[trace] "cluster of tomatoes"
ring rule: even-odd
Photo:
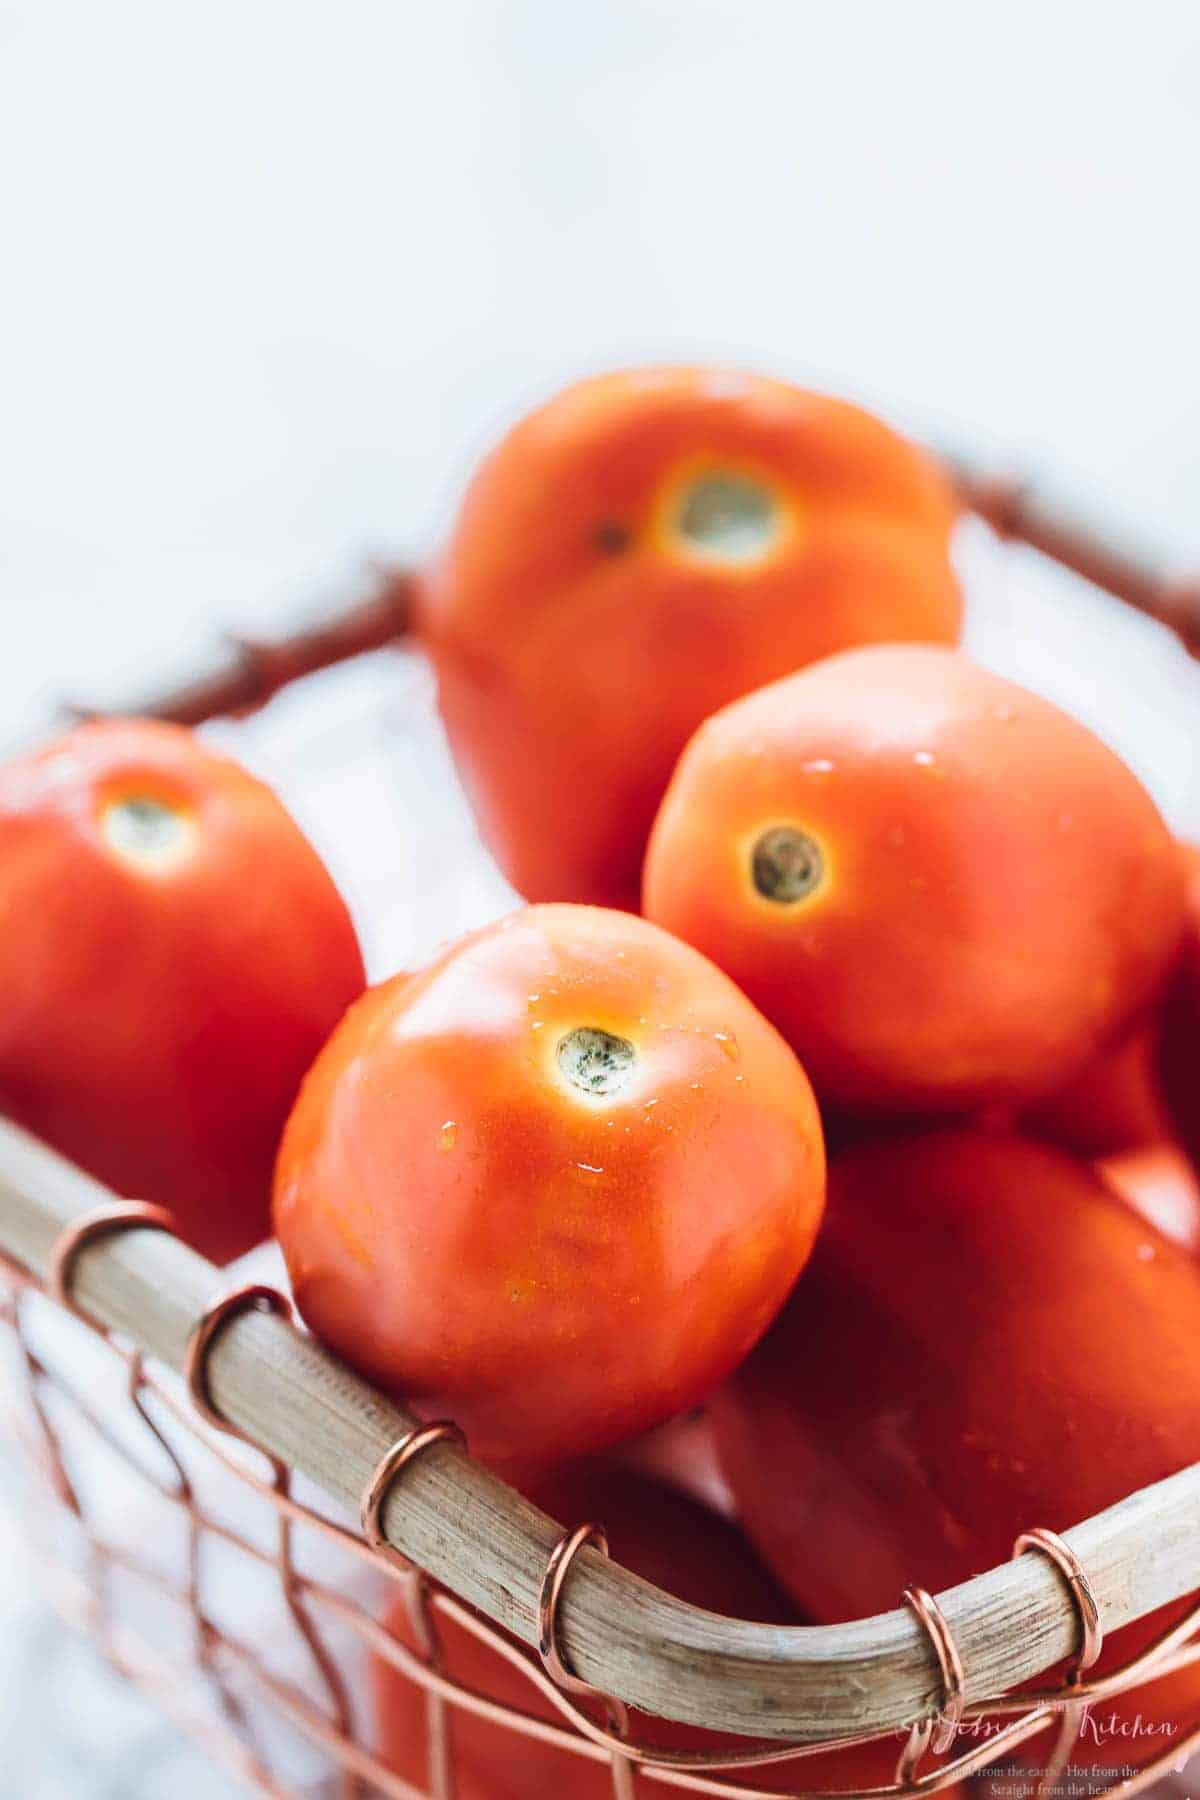
[[[883,424],[847,404],[746,375],[666,369],[585,381],[522,422],[481,467],[422,590],[420,620],[451,745],[489,847],[530,905],[367,992],[353,926],[327,871],[271,793],[179,729],[130,721],[90,725],[0,773],[0,1106],[121,1192],[164,1202],[196,1245],[223,1261],[276,1230],[304,1320],[349,1363],[420,1410],[459,1421],[477,1452],[562,1518],[602,1517],[618,1558],[696,1603],[745,1617],[834,1621],[892,1607],[911,1581],[939,1590],[1005,1558],[1022,1529],[1067,1526],[1200,1457],[1200,1205],[1187,1158],[1200,1153],[1200,858],[1177,843],[1133,773],[1083,726],[955,649],[962,607],[948,552],[956,505],[934,466]],[[453,1725],[472,1796],[607,1793],[604,1770],[465,1715]],[[612,1452],[700,1402],[738,1523]],[[419,1692],[384,1668],[376,1683],[384,1746],[403,1775],[423,1780]],[[530,1691],[469,1633],[448,1635],[452,1674],[529,1707]],[[1182,1729],[1200,1707],[1200,1664],[1120,1703]],[[887,1756],[860,1748],[804,1764],[805,1781],[861,1786],[888,1779]],[[1119,1633],[1110,1655],[1131,1655],[1168,1616]],[[1116,1763],[1129,1749],[1118,1734],[1084,1754]]]

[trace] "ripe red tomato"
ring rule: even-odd
[[[614,1453],[623,1465],[689,1496],[726,1517],[733,1517],[736,1509],[718,1457],[712,1427],[706,1410],[697,1408],[627,1442]]]
[[[634,1472],[583,1465],[531,1497],[565,1525],[591,1520],[605,1525],[613,1557],[630,1570],[683,1600],[727,1616],[783,1625],[797,1620],[735,1527],[695,1501]],[[452,1707],[448,1716],[461,1800],[612,1800],[612,1777],[607,1767]],[[371,1681],[379,1754],[400,1776],[423,1791],[429,1777],[426,1762],[426,1716],[422,1691],[393,1665],[378,1657],[372,1659]],[[802,1788],[859,1790],[891,1781],[900,1741],[888,1741],[730,1774],[729,1779],[772,1792],[795,1792]],[[448,1675],[479,1693],[556,1723],[563,1717],[502,1655],[486,1646],[467,1629],[439,1616],[439,1634]],[[630,1737],[655,1746],[714,1750],[736,1744],[735,1739],[634,1712],[630,1720]],[[385,1623],[409,1649],[416,1645],[402,1599],[392,1605]]]
[[[1097,1158],[1121,1155],[1162,1143],[1174,1134],[1159,1077],[1161,1022],[1157,1009],[1150,1019],[1139,1024],[1114,1048],[1092,1062],[1070,1082],[1023,1111],[1020,1120],[1023,1132],[1085,1157]]]
[[[437,669],[441,714],[485,838],[511,883],[529,900],[585,900],[636,908],[644,843],[677,757],[701,720],[736,696],[840,648],[884,640],[956,641],[962,604],[947,552],[956,505],[942,476],[917,448],[856,407],[781,382],[722,370],[667,368],[615,373],[573,386],[521,422],[482,465],[471,484],[446,550],[430,573],[421,609],[421,627]]]
[[[1097,1056],[1161,985],[1181,927],[1182,884],[1174,844],[1152,801],[1130,771],[1084,727],[1044,701],[943,648],[885,646],[847,652],[732,704],[701,728],[682,757],[652,834],[645,875],[646,914],[713,957],[777,1024],[804,1060],[822,1100],[853,1109],[946,1110],[1009,1102],[1046,1091]]]
[[[269,1235],[272,1165],[280,1133],[304,1071],[345,1008],[363,989],[363,966],[351,919],[320,858],[269,789],[181,728],[150,722],[114,721],[87,725],[0,771],[0,1108],[121,1194],[169,1206],[189,1242],[222,1262]]]
[[[1177,1135],[1162,1083],[1164,1019],[1161,1002],[1118,1043],[1066,1084],[1022,1112],[1020,1130],[1089,1158],[1133,1158],[1138,1151],[1169,1146]],[[1186,888],[1200,872],[1200,849],[1183,841],[1176,846]],[[1200,903],[1196,904],[1195,915],[1200,922]],[[1156,1159],[1147,1157],[1147,1172]]]
[[[907,1584],[940,1591],[1008,1558],[1016,1535],[1038,1525],[1061,1531],[1200,1458],[1200,1270],[1072,1157],[1021,1140],[958,1129],[851,1151],[831,1165],[828,1215],[815,1254],[775,1328],[712,1404],[719,1449],[749,1535],[798,1603],[825,1622],[891,1608]],[[1112,1635],[1098,1671],[1137,1651],[1182,1609],[1170,1608]],[[1200,1666],[1195,1666],[1188,1698],[1200,1709]]]
[[[277,1170],[275,1220],[300,1308],[310,1327],[350,1363],[393,1392],[459,1421],[484,1459],[552,1462],[631,1435],[697,1401],[747,1352],[773,1317],[808,1254],[823,1204],[823,1145],[812,1091],[794,1055],[728,979],[688,947],[634,916],[562,905],[529,909],[452,944],[422,969],[373,989],[349,1014],[309,1073],[285,1134]]]
[[[1161,1072],[1166,1096],[1178,1134],[1195,1163],[1200,1167],[1200,849],[1185,846],[1185,923],[1180,956],[1171,981],[1164,1010],[1161,1050]]]

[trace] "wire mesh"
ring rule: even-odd
[[[574,1758],[608,1765],[615,1800],[660,1787],[724,1797],[824,1793],[803,1783],[802,1761],[831,1745],[747,1744],[717,1751],[639,1746],[622,1707],[592,1694],[562,1665],[555,1634],[556,1607],[576,1550],[602,1533],[590,1523],[565,1534],[547,1566],[541,1618],[542,1664],[391,1551],[294,1495],[287,1468],[230,1432],[206,1400],[203,1356],[230,1312],[245,1305],[290,1306],[285,1296],[261,1282],[226,1293],[197,1322],[184,1383],[76,1317],[79,1335],[64,1360],[62,1326],[72,1252],[93,1227],[147,1222],[138,1206],[117,1206],[70,1229],[70,1255],[56,1257],[58,1300],[50,1298],[22,1271],[8,1266],[1,1315],[22,1392],[12,1413],[33,1466],[56,1503],[49,1514],[37,1509],[53,1599],[66,1618],[89,1631],[110,1663],[203,1744],[206,1753],[254,1792],[281,1800],[324,1794],[347,1800],[383,1795],[405,1800],[459,1800],[449,1712],[467,1711]],[[1050,1736],[1040,1792],[1059,1788],[1086,1706],[1200,1659],[1200,1608],[1195,1608],[1131,1663],[1095,1682],[1083,1678],[1099,1649],[1098,1621],[1086,1607],[1087,1579],[1062,1541],[1035,1530],[1018,1543],[1054,1554],[1080,1602],[1080,1656],[1064,1680],[1050,1688],[962,1706],[963,1673],[952,1637],[932,1597],[914,1589],[906,1597],[928,1632],[943,1675],[945,1703],[938,1717],[915,1722],[901,1750],[894,1782],[856,1791],[877,1797],[931,1794],[999,1763],[1032,1737]],[[416,1786],[380,1756],[356,1677],[366,1654],[383,1660],[424,1694],[424,1783]],[[207,1553],[214,1544],[275,1581],[291,1640],[287,1659],[220,1618],[206,1576]],[[462,1684],[443,1665],[438,1625],[444,1617],[477,1638],[557,1710],[553,1722]],[[267,1539],[207,1502],[193,1470],[198,1458],[264,1510],[273,1530]],[[449,1428],[418,1429],[386,1457],[363,1498],[368,1523],[410,1459]],[[1181,1764],[1200,1739],[1199,1729],[1112,1783],[1108,1791],[1132,1794]],[[127,1485],[100,1517],[81,1477],[100,1447],[120,1464]],[[371,1576],[368,1585],[306,1571],[297,1546],[305,1536]],[[165,1645],[146,1636],[129,1601],[130,1583],[166,1603],[174,1620]],[[405,1643],[382,1623],[387,1591],[398,1586],[407,1603],[415,1644]],[[183,1555],[166,1567],[146,1548],[166,1541],[161,1512],[174,1513],[183,1526]],[[960,1748],[956,1736],[985,1721],[983,1738]],[[950,1752],[948,1760],[921,1772],[930,1749]],[[775,1776],[795,1763],[796,1783],[782,1789]],[[772,1787],[756,1786],[755,1772],[770,1768]],[[57,1358],[41,1345],[42,1335],[59,1342]],[[873,1739],[838,1739],[842,1748]]]

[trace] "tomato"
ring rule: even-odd
[[[1173,1135],[1170,1117],[1158,1076],[1161,1023],[1157,1013],[1137,1026],[1116,1047],[1088,1064],[1073,1080],[1023,1111],[1020,1122],[1023,1132],[1090,1158],[1117,1156],[1161,1143]]]
[[[315,852],[270,789],[178,727],[134,720],[87,724],[0,771],[0,1108],[116,1191],[170,1207],[187,1241],[222,1262],[269,1234],[272,1165],[280,1133],[304,1070],[365,979],[359,948],[346,907]]]
[[[588,901],[637,908],[641,860],[654,814],[686,739],[709,713],[740,694],[841,648],[878,640],[957,640],[962,604],[947,552],[956,504],[942,476],[917,448],[853,405],[764,378],[718,370],[667,368],[614,373],[570,387],[520,423],[478,469],[444,552],[428,574],[419,620],[437,671],[441,709],[456,761],[488,844],[511,882],[526,899]]]
[[[1185,900],[1185,924],[1179,960],[1171,981],[1165,1007],[1161,1048],[1161,1069],[1164,1087],[1177,1131],[1193,1160],[1200,1166],[1200,849],[1185,846],[1186,895]]]
[[[460,1422],[478,1455],[492,1461],[548,1463],[613,1442],[693,1404],[745,1354],[773,1317],[808,1254],[823,1204],[823,1145],[812,1091],[794,1055],[735,987],[703,958],[637,917],[560,905],[523,911],[447,947],[421,971],[383,983],[352,1009],[308,1075],[284,1137],[277,1171],[275,1221],[301,1310],[312,1329],[349,1362],[392,1392]]]
[[[1132,1157],[1142,1149],[1168,1145],[1175,1139],[1175,1129],[1162,1081],[1164,1019],[1160,1003],[1120,1041],[1068,1083],[1025,1110],[1019,1123],[1023,1131],[1091,1158]],[[1186,885],[1200,871],[1200,849],[1182,841],[1175,846]],[[1196,906],[1196,917],[1200,921],[1200,904]]]
[[[615,1454],[623,1464],[697,1500],[726,1517],[733,1517],[735,1512],[733,1497],[720,1465],[710,1419],[704,1409],[697,1409],[679,1416],[621,1446]]]
[[[827,1623],[890,1609],[910,1583],[938,1592],[1007,1559],[1017,1534],[1039,1525],[1061,1531],[1200,1458],[1200,1268],[1107,1189],[1087,1166],[1041,1145],[964,1130],[942,1131],[849,1152],[831,1165],[827,1220],[814,1256],[776,1327],[712,1404],[718,1447],[749,1535],[800,1606]],[[1181,1608],[1168,1608],[1111,1636],[1097,1671],[1110,1668],[1145,1645]],[[1199,1665],[1185,1697],[1200,1710]]]
[[[1149,796],[1128,769],[1084,727],[1046,702],[944,648],[886,646],[847,652],[733,704],[702,726],[683,755],[655,825],[644,875],[646,914],[704,951],[737,980],[797,1048],[823,1101],[851,1109],[962,1110],[1029,1097],[1058,1085],[1103,1050],[1161,986],[1181,928],[1182,881],[1171,837]]]
[[[550,1514],[571,1526],[589,1519],[605,1525],[613,1557],[630,1570],[680,1598],[726,1616],[778,1624],[795,1623],[795,1616],[735,1527],[700,1504],[631,1471],[582,1466],[531,1497]],[[461,1800],[612,1800],[612,1778],[607,1765],[546,1744],[453,1707],[448,1714]],[[372,1660],[371,1680],[379,1754],[400,1776],[423,1791],[429,1777],[426,1762],[426,1713],[422,1691],[393,1665],[378,1657]],[[859,1790],[892,1780],[900,1740],[885,1741],[729,1775],[729,1779],[781,1794],[809,1788]],[[542,1718],[565,1724],[554,1706],[498,1652],[485,1645],[466,1628],[438,1615],[437,1624],[448,1675],[479,1693]],[[665,1747],[720,1750],[738,1743],[732,1736],[707,1732],[633,1711],[629,1733],[636,1741]],[[386,1625],[409,1649],[417,1647],[402,1599],[389,1609]]]

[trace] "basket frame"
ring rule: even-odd
[[[553,1628],[565,1665],[590,1688],[669,1719],[810,1748],[907,1729],[940,1713],[945,1699],[943,1673],[926,1627],[908,1607],[842,1626],[772,1626],[721,1619],[661,1592],[587,1545],[580,1547],[557,1597]],[[283,1466],[300,1470],[335,1499],[355,1508],[374,1490],[380,1461],[420,1423],[346,1369],[282,1315],[237,1306],[206,1345],[203,1386],[213,1416]],[[435,1440],[390,1484],[377,1509],[381,1542],[508,1633],[534,1647],[545,1632],[544,1579],[564,1531],[457,1447]],[[1049,1557],[1033,1551],[936,1597],[961,1663],[965,1718],[1018,1709],[1031,1734],[1030,1713],[1105,1694],[1193,1658],[1187,1641],[1200,1623],[1192,1614],[1135,1665],[1094,1686],[1004,1697],[1079,1650],[1080,1617],[1076,1598]],[[72,1303],[102,1332],[119,1334],[135,1354],[183,1371],[216,1295],[228,1292],[219,1270],[158,1225],[134,1219],[127,1230],[91,1238],[71,1258]],[[1064,1534],[1110,1631],[1191,1592],[1196,1582],[1194,1547],[1200,1527],[1200,1465],[1145,1489]],[[0,1125],[0,1240],[14,1279],[46,1290],[62,1278],[62,1239],[91,1214],[119,1203],[100,1185],[13,1125]],[[916,1784],[936,1785],[991,1757],[986,1746]],[[613,1745],[561,1691],[555,1703],[600,1745]]]
[[[1128,1666],[1090,1684],[1084,1677],[1099,1620],[1112,1631],[1194,1591],[1200,1574],[1192,1548],[1200,1537],[1200,1464],[1153,1485],[1047,1543],[1032,1521],[1015,1560],[933,1598],[911,1589],[895,1611],[836,1627],[777,1627],[721,1619],[663,1593],[608,1560],[598,1525],[562,1529],[449,1442],[450,1428],[423,1426],[297,1331],[269,1291],[229,1296],[218,1271],[149,1217],[13,1126],[0,1122],[0,1269],[11,1291],[3,1313],[23,1347],[36,1420],[36,1366],[21,1335],[21,1294],[36,1287],[118,1340],[129,1366],[129,1394],[185,1482],[181,1465],[139,1397],[156,1382],[146,1357],[187,1374],[194,1418],[178,1422],[244,1438],[268,1456],[272,1481],[256,1484],[279,1511],[278,1574],[326,1684],[328,1712],[276,1691],[275,1702],[337,1759],[346,1796],[368,1777],[386,1794],[416,1795],[353,1742],[338,1682],[307,1612],[318,1588],[291,1565],[290,1532],[297,1522],[336,1535],[408,1585],[426,1654],[416,1657],[376,1624],[371,1646],[426,1690],[433,1794],[454,1791],[446,1750],[446,1706],[495,1713],[495,1704],[452,1681],[438,1667],[436,1615],[449,1615],[521,1666],[572,1728],[507,1714],[509,1724],[610,1764],[617,1799],[630,1794],[633,1767],[669,1785],[716,1795],[753,1795],[753,1786],[725,1781],[721,1772],[907,1730],[896,1783],[873,1795],[937,1791],[1061,1720],[1044,1779],[1062,1770],[1084,1705],[1200,1658],[1200,1606]],[[404,636],[411,615],[415,577],[390,569],[366,598],[268,641],[228,640],[168,694],[73,712],[138,711],[189,723],[258,706],[289,680]],[[1200,582],[1182,579],[1084,510],[1064,510],[1036,484],[999,478],[960,455],[946,457],[964,502],[1004,535],[1025,541],[1172,628],[1190,651],[1200,646]],[[696,1755],[642,1754],[624,1738],[624,1706],[765,1741],[704,1770]],[[82,1590],[66,1599],[66,1611],[101,1629],[113,1660],[187,1727],[187,1709]],[[234,1719],[220,1742],[204,1727],[205,1746],[258,1792],[286,1800]],[[362,1508],[367,1544],[289,1498],[289,1469],[298,1468],[335,1499]],[[1014,1714],[997,1736],[923,1775],[919,1763],[932,1738],[944,1750],[955,1721]],[[1123,1794],[1139,1790],[1200,1742],[1200,1729],[1115,1785]],[[1074,1655],[1072,1673],[1053,1689],[1011,1691]],[[70,1486],[48,1435],[52,1479],[69,1505]],[[580,1696],[609,1697],[608,1725],[598,1725]],[[491,1628],[541,1649],[542,1670]],[[200,1652],[207,1653],[198,1595],[191,1592]]]

